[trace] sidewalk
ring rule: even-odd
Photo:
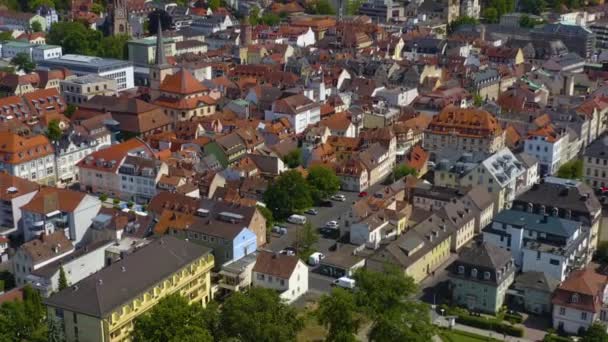
[[[473,333],[479,335],[488,337],[503,341],[518,342],[532,342],[532,340],[521,338],[506,336],[500,333],[476,328],[456,323],[451,329],[458,330]],[[449,328],[449,323],[447,319],[443,316],[438,315],[432,311],[431,315],[433,324],[445,328]]]

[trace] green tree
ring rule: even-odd
[[[258,204],[257,208],[265,219],[266,221],[266,227],[268,231],[268,233],[274,224],[274,218],[271,210],[270,210],[266,207]]]
[[[347,4],[347,9],[346,11],[348,15],[354,15],[358,14],[358,11],[365,1],[363,0],[349,0]]]
[[[105,10],[104,6],[98,3],[93,3],[90,9],[90,11],[98,15],[99,15],[105,11]]]
[[[47,134],[48,138],[52,141],[57,141],[61,138],[62,134],[62,130],[59,126],[59,121],[55,119],[56,120],[51,120],[48,125],[47,132]]]
[[[45,322],[46,312],[41,299],[39,293],[28,285],[23,288],[23,301],[4,302],[0,307],[0,341],[47,341],[48,328]]]
[[[211,311],[216,309],[207,310],[199,303],[189,304],[187,299],[178,294],[172,294],[160,300],[151,310],[135,319],[132,335],[133,341],[160,342],[198,341],[205,342],[214,340],[208,326],[208,320],[207,315],[216,315]]]
[[[37,10],[40,6],[45,6],[53,8],[55,8],[55,2],[52,0],[28,0],[28,11],[33,12]]]
[[[318,242],[319,238],[319,234],[309,221],[300,228],[300,227],[297,228],[296,233],[297,234],[296,239],[298,254],[302,260],[306,261],[311,254],[313,253],[314,249],[314,245]]]
[[[473,101],[474,99],[474,106],[479,107],[483,105],[483,101],[484,101],[483,97],[478,93],[475,93],[474,96]]]
[[[76,106],[72,104],[68,104],[66,108],[66,109],[63,114],[70,119],[72,115],[73,115],[77,108]]]
[[[497,9],[493,7],[489,7],[485,9],[483,13],[483,16],[487,22],[492,23],[498,23],[499,19],[499,17]]]
[[[335,11],[332,6],[328,0],[317,0],[309,4],[308,10],[309,13],[313,14],[324,15],[334,15]]]
[[[605,326],[599,323],[595,323],[588,328],[585,332],[580,342],[603,342],[608,341],[608,334],[606,330]]]
[[[129,39],[129,35],[117,35],[113,36],[108,36],[103,38],[100,43],[100,50],[99,55],[107,58],[122,59],[126,60],[128,58],[127,53],[127,42]]]
[[[18,54],[14,56],[11,60],[11,64],[15,65],[15,66],[18,70],[22,70],[23,72],[28,73],[32,72],[36,67],[36,65],[31,59],[29,55],[25,53],[18,53]]]
[[[208,3],[210,8],[214,11],[220,7],[221,5],[221,1],[219,0],[209,0]]]
[[[356,335],[361,324],[361,316],[359,313],[353,293],[344,289],[336,288],[332,290],[331,294],[322,296],[315,314],[319,323],[327,329],[328,333],[325,340],[328,342],[352,342],[357,341]]]
[[[538,15],[546,9],[547,5],[545,1],[543,0],[521,0],[520,3],[521,8],[522,12],[531,14]],[[557,4],[556,6],[561,7],[561,4]],[[559,3],[559,0],[554,2]],[[521,26],[521,21],[520,24]]]
[[[257,6],[253,6],[249,12],[248,20],[250,25],[254,26],[259,24],[260,22],[260,10]]]
[[[291,151],[283,157],[283,162],[290,168],[295,168],[301,165],[302,165],[302,152],[300,148],[294,149],[296,150]]]
[[[281,17],[271,12],[267,12],[269,13],[264,13],[260,20],[260,22],[266,25],[271,26],[275,26],[279,24],[281,20]]]
[[[42,30],[42,26],[39,21],[34,21],[31,25],[31,27],[33,32],[41,32]]]
[[[583,176],[583,163],[582,159],[577,159],[568,162],[562,165],[558,170],[557,175],[559,178],[574,179],[581,179]]]
[[[401,179],[408,175],[417,175],[417,171],[413,168],[410,167],[406,165],[400,164],[402,165],[397,165],[393,170],[393,176],[391,180],[393,181],[393,182]]]
[[[333,170],[327,167],[319,165],[317,165],[310,168],[307,180],[310,187],[310,191],[314,202],[319,203],[321,200],[326,199],[337,192],[340,188],[341,182]]]
[[[13,36],[11,31],[2,31],[4,32],[0,32],[0,42],[5,41],[9,41],[14,40]]]
[[[308,184],[301,174],[295,170],[291,170],[283,173],[270,184],[264,194],[264,200],[267,206],[272,212],[275,219],[283,219],[298,211],[311,207],[313,203]]]
[[[429,341],[434,334],[434,329],[431,323],[429,309],[427,305],[416,300],[417,287],[412,278],[404,275],[402,271],[393,266],[387,265],[382,273],[361,269],[354,276],[358,290],[355,295],[358,304],[373,322],[369,335],[370,341]]]
[[[66,276],[63,266],[60,266],[59,274],[58,289],[60,291],[67,288],[69,285]]]
[[[100,55],[100,44],[103,37],[100,31],[90,29],[80,22],[59,22],[52,25],[47,37],[48,43],[52,45],[59,45],[63,47],[64,54],[75,54],[96,55]]]
[[[475,18],[466,16],[460,16],[455,20],[448,24],[447,29],[448,33],[452,33],[453,32],[459,27],[463,25],[478,25],[479,21]]]
[[[222,308],[220,323],[221,331],[225,338],[243,342],[276,341],[295,341],[297,333],[304,327],[302,319],[298,317],[296,310],[283,302],[276,291],[263,288],[251,288],[247,293],[237,292],[227,299]]]

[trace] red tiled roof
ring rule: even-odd
[[[208,90],[208,88],[202,85],[190,72],[183,68],[174,75],[167,75],[160,86],[160,90],[163,92],[167,92],[177,94],[186,95],[204,92]]]

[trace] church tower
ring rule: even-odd
[[[150,96],[152,101],[156,100],[160,95],[160,87],[163,81],[167,75],[173,75],[173,67],[167,63],[165,55],[163,39],[162,34],[162,28],[160,16],[158,18],[158,25],[156,46],[155,57],[155,64],[150,67],[150,72],[149,76],[150,80]]]
[[[110,16],[111,20],[110,33],[112,35],[116,35],[125,34],[129,36],[131,35],[131,31],[129,23],[127,0],[113,0],[113,4],[111,10]]]

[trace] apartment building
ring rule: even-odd
[[[318,123],[320,120],[320,111],[321,107],[319,103],[314,102],[302,94],[297,94],[277,100],[272,104],[271,110],[265,110],[265,120],[273,121],[285,117],[288,119],[296,134],[303,132],[309,125]]]
[[[0,154],[4,155],[0,162],[0,171],[4,170],[11,175],[16,176],[44,185],[54,185],[56,181],[56,170],[54,154],[54,149],[48,139],[43,135],[35,135],[30,137],[22,136],[8,131],[6,132],[0,132]]]
[[[481,109],[467,108],[461,108],[453,106],[446,106],[438,115],[434,116],[424,134],[423,145],[426,151],[434,152],[438,151],[446,147],[450,146],[462,152],[471,152],[478,151],[492,153],[496,152],[505,146],[505,133],[502,129],[497,119],[491,114]]]
[[[60,89],[65,101],[69,104],[77,105],[86,102],[97,95],[114,96],[117,94],[117,85],[116,80],[92,74],[82,76],[60,81]]]
[[[147,157],[131,156],[126,156],[118,168],[119,185],[120,197],[125,200],[131,200],[140,203],[146,203],[156,195],[157,191],[157,185],[162,176],[168,174],[168,165],[158,160]]]
[[[191,305],[206,305],[211,298],[210,271],[214,264],[213,256],[208,248],[172,237],[166,235],[125,256],[120,260],[44,300],[49,320],[56,320],[64,332],[66,341],[105,341],[116,342],[128,339],[133,328],[134,320],[154,306],[163,298],[174,293],[178,293],[185,297]]]
[[[154,151],[144,142],[136,138],[126,141],[95,152],[87,156],[77,164],[79,174],[80,190],[98,194],[104,193],[112,197],[118,197],[122,196],[121,177],[118,172],[120,166],[129,155],[150,158],[154,158]]]
[[[77,164],[88,155],[97,150],[99,142],[94,137],[87,135],[83,135],[70,128],[69,127],[67,134],[65,134],[57,141],[53,142],[55,153],[57,176],[58,182],[69,183],[78,178],[78,173]]]
[[[567,162],[566,158],[562,158],[564,154],[562,150],[565,150],[569,141],[569,133],[564,129],[550,125],[543,127],[528,132],[528,136],[524,142],[524,151],[533,156],[539,161],[541,175],[551,175],[555,174],[561,165]]]
[[[608,134],[604,134],[597,139],[586,148],[583,154],[583,169],[585,182],[595,190],[598,189],[602,189],[608,187]]]
[[[57,231],[62,231],[75,245],[80,243],[86,235],[88,230],[101,207],[101,203],[98,198],[84,193],[67,189],[63,189],[52,187],[43,187],[32,198],[28,203],[21,207],[23,222],[24,241],[29,241],[43,234],[49,235]]]
[[[23,227],[21,220],[22,216],[21,207],[30,201],[40,188],[39,184],[27,180],[22,178],[10,175],[6,173],[0,173],[0,214],[0,226],[5,228],[2,232],[2,237],[11,234],[23,235],[22,227]]]

